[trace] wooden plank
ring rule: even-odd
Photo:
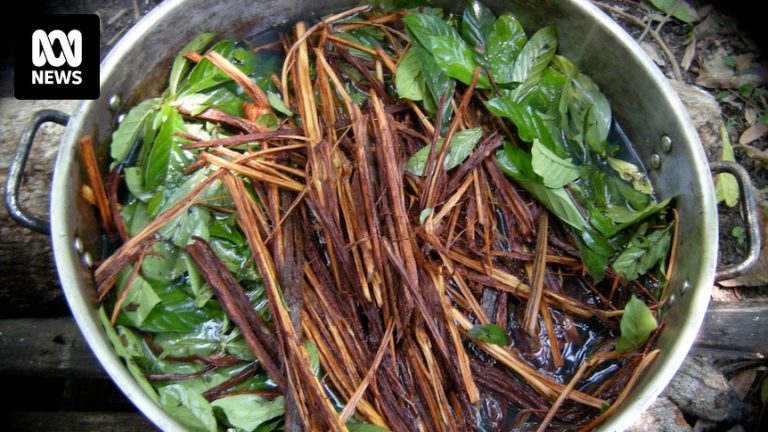
[[[105,373],[94,357],[71,318],[49,318],[47,319],[12,319],[0,320],[0,373],[5,374],[76,377],[85,378],[106,378]],[[768,301],[747,300],[736,302],[712,302],[706,315],[704,324],[697,338],[695,349],[704,352],[757,353],[768,353]]]
[[[133,412],[78,412],[56,411],[38,411],[36,412],[18,412],[4,413],[3,429],[15,431],[46,431],[69,432],[117,432],[140,431],[156,431],[160,430],[140,414]]]
[[[14,375],[56,376],[90,378],[106,378],[106,374],[93,355],[72,319],[63,318],[29,319],[10,319],[0,320],[0,373]]]
[[[745,300],[733,302],[711,302],[702,327],[696,341],[696,346],[702,348],[749,352],[754,353],[768,353],[768,300]]]

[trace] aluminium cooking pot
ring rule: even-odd
[[[748,175],[739,165],[720,162],[709,167],[695,130],[684,107],[662,73],[628,34],[587,0],[485,0],[496,13],[507,12],[514,14],[528,31],[552,24],[558,28],[560,52],[574,62],[598,84],[610,101],[614,115],[622,125],[644,164],[650,168],[649,175],[661,199],[675,197],[681,223],[676,246],[676,266],[670,281],[670,292],[664,316],[664,326],[656,343],[662,352],[643,375],[623,405],[599,429],[603,430],[624,430],[662,391],[681,364],[694,341],[705,313],[714,279],[732,278],[748,269],[757,260],[761,237]],[[101,98],[80,103],[68,122],[56,162],[51,197],[50,223],[26,214],[19,208],[18,193],[21,176],[37,128],[45,122],[67,123],[66,115],[50,110],[40,111],[22,136],[15,160],[9,170],[6,198],[10,214],[23,225],[42,231],[50,230],[58,272],[69,306],[86,340],[107,372],[132,402],[161,429],[176,432],[184,429],[143,392],[112,348],[97,314],[98,307],[92,276],[92,258],[101,256],[98,227],[94,209],[80,197],[81,169],[77,151],[80,137],[91,135],[106,166],[109,140],[118,113],[146,98],[160,94],[166,85],[167,72],[176,53],[199,32],[218,32],[220,37],[241,38],[298,19],[312,19],[356,4],[349,0],[275,0],[271,1],[233,0],[210,2],[203,0],[168,0],[148,14],[121,39],[101,65]],[[716,272],[718,244],[717,206],[710,171],[734,173],[741,187],[743,211],[749,229],[750,251],[745,262]],[[464,2],[436,1],[447,9]]]

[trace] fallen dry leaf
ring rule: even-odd
[[[744,400],[747,396],[756,378],[757,374],[758,368],[753,368],[740,371],[731,378],[730,382],[737,395],[740,400]]]
[[[741,71],[745,69],[751,65],[754,54],[752,53],[748,53],[746,54],[742,54],[736,57],[735,67],[737,71]]]
[[[750,143],[765,136],[768,132],[768,124],[762,123],[755,123],[742,133],[739,139],[739,144],[745,145]]]
[[[648,55],[658,66],[663,67],[667,65],[667,63],[662,55],[659,51],[655,44],[645,41],[640,43],[641,46]]]
[[[761,150],[757,148],[750,145],[744,144],[736,144],[733,148],[742,152],[749,158],[763,165],[764,168],[768,168],[768,151]]]
[[[752,107],[746,107],[744,111],[744,118],[748,125],[752,126],[757,118],[757,111]]]
[[[706,19],[705,19],[694,27],[693,33],[698,40],[701,40],[718,35],[719,25],[713,15],[708,15]]]
[[[695,56],[696,50],[696,45],[697,41],[695,35],[694,35],[686,47],[681,60],[680,65],[683,70],[688,71],[690,67]]]
[[[756,87],[762,85],[765,81],[764,77],[760,75],[754,74],[735,75],[733,72],[726,72],[706,73],[706,72],[697,77],[696,84],[708,88],[717,88],[738,89],[746,84],[750,84]]]

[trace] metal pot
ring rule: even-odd
[[[656,345],[663,350],[620,409],[602,426],[600,430],[623,430],[652,402],[672,378],[693,343],[704,316],[714,279],[732,277],[749,268],[757,259],[761,238],[756,219],[756,208],[746,172],[739,165],[719,163],[709,167],[697,135],[684,108],[667,80],[629,35],[593,5],[585,0],[491,0],[485,2],[497,12],[512,12],[529,31],[554,23],[560,36],[560,51],[594,79],[611,102],[615,117],[622,123],[662,198],[675,196],[681,222],[675,269],[663,329]],[[92,277],[92,257],[101,255],[94,210],[80,197],[81,171],[77,154],[78,140],[89,133],[99,145],[97,152],[104,156],[118,110],[126,110],[142,99],[159,94],[165,86],[168,68],[176,52],[200,31],[214,31],[225,37],[241,38],[286,22],[320,16],[357,3],[350,0],[283,0],[267,1],[233,0],[210,2],[203,0],[170,0],[155,9],[126,34],[101,65],[101,99],[82,102],[69,120],[56,163],[52,189],[50,229],[59,276],[70,307],[81,330],[103,367],[132,402],[162,430],[181,431],[183,427],[166,414],[142,391],[113,350],[98,317]],[[716,272],[718,245],[717,211],[710,170],[732,172],[740,182],[751,250],[746,262]],[[21,223],[39,230],[48,230],[48,223],[25,214],[18,206],[18,186],[36,129],[45,121],[67,122],[58,112],[44,111],[37,115],[21,140],[16,159],[9,172],[7,201],[11,215]],[[442,2],[449,8],[461,2]]]

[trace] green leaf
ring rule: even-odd
[[[514,18],[508,15],[502,15],[494,24],[491,32],[488,37],[486,53],[486,59],[491,75],[496,83],[502,84],[514,81],[514,71],[515,61],[521,51],[527,42],[527,37],[521,24]]]
[[[534,139],[533,145],[531,150],[532,158],[532,168],[538,175],[542,177],[544,185],[550,188],[559,188],[569,184],[579,178],[581,173],[580,169],[569,160],[560,157],[541,143],[538,139]]]
[[[183,271],[178,260],[180,249],[168,241],[157,241],[151,246],[150,251],[143,260],[141,274],[150,282],[168,284],[180,276]]]
[[[221,319],[222,313],[219,305],[206,304],[202,309],[195,304],[195,298],[186,293],[181,288],[165,285],[154,287],[156,292],[160,297],[161,301],[152,311],[142,324],[141,328],[146,331],[159,332],[177,332],[188,333],[194,331],[199,325],[214,319]]]
[[[349,432],[390,432],[389,429],[372,424],[364,423],[350,423],[345,424]]]
[[[201,308],[212,298],[214,294],[210,287],[204,280],[198,269],[196,264],[190,258],[187,254],[182,254],[182,258],[187,270],[187,276],[190,289],[195,298],[195,306]]]
[[[123,169],[126,185],[131,194],[140,200],[146,202],[152,198],[153,194],[145,189],[144,184],[143,173],[140,167],[128,167]]]
[[[424,48],[417,44],[413,44],[410,49],[414,51],[421,65],[421,69],[426,90],[421,90],[424,97],[423,101],[426,110],[431,114],[435,114],[442,97],[446,101],[440,114],[442,127],[443,131],[447,130],[449,124],[452,116],[453,110],[450,103],[454,93],[456,84],[455,80],[447,76],[436,62],[433,56]]]
[[[419,216],[419,225],[423,225],[427,218],[432,214],[433,214],[433,209],[431,208],[424,208],[426,209],[422,210]]]
[[[275,114],[271,112],[269,112],[262,115],[256,119],[255,123],[260,126],[261,126],[267,130],[273,131],[277,129],[279,120]]]
[[[744,227],[742,226],[735,226],[731,231],[731,235],[736,239],[738,244],[741,245],[745,244],[746,240],[746,231]]]
[[[211,406],[207,400],[201,395],[189,390],[180,384],[173,384],[161,388],[159,391],[160,397],[160,404],[164,411],[169,414],[184,425],[195,431],[208,431],[215,432],[217,429],[217,424]]]
[[[132,266],[128,266],[121,271],[118,277],[117,284],[118,292],[121,296],[125,290],[129,290],[121,307],[121,315],[127,318],[136,326],[140,326],[160,301],[160,299],[150,284],[138,273],[129,286],[127,285],[131,274]]]
[[[126,348],[123,342],[111,324],[102,305],[98,310],[99,318],[105,330],[105,332],[116,352],[125,362],[126,366],[130,373],[145,393],[155,402],[159,404],[159,396],[157,392],[133,359],[131,355]]]
[[[320,364],[318,347],[312,340],[306,339],[303,344],[308,353],[310,357],[310,369],[314,375],[319,377],[320,371]]]
[[[399,97],[415,101],[421,101],[424,96],[422,92],[424,85],[424,78],[421,72],[422,67],[414,49],[409,49],[403,56],[397,68],[395,76],[395,84]]]
[[[482,136],[482,128],[473,128],[457,132],[452,136],[449,149],[444,160],[444,169],[448,170],[452,169],[462,163],[470,154]],[[406,170],[411,173],[418,176],[423,176],[429,154],[431,145],[427,145],[415,153],[408,161],[406,165]],[[435,151],[438,152],[442,148],[443,142],[442,137],[437,143]]]
[[[624,310],[620,323],[621,334],[616,344],[616,352],[625,352],[644,343],[650,335],[658,326],[656,320],[648,307],[641,301],[632,295]]]
[[[494,324],[479,324],[474,326],[468,333],[468,336],[474,339],[485,342],[498,345],[506,345],[508,342],[507,335],[504,329]]]
[[[557,35],[554,26],[548,26],[542,28],[536,32],[524,46],[517,57],[511,73],[511,82],[523,83],[521,87],[530,87],[536,83],[554,56],[557,48]]]
[[[461,33],[463,38],[474,45],[475,50],[482,53],[486,51],[486,41],[493,28],[496,18],[492,11],[485,6],[482,2],[474,0],[469,0],[464,10],[461,25]]]
[[[161,100],[160,98],[152,98],[144,101],[130,110],[113,134],[110,147],[110,153],[113,160],[113,167],[123,162],[134,143],[143,131],[146,120],[156,109]]]
[[[671,16],[672,16],[688,24],[691,24],[699,19],[698,12],[684,0],[649,0],[656,8],[663,12],[669,14],[671,11]]]
[[[222,410],[229,424],[234,427],[250,432],[255,430],[261,424],[284,414],[285,410],[284,403],[284,397],[280,396],[271,401],[259,396],[247,394],[230,396],[215,400],[210,405]]]
[[[619,175],[623,179],[629,182],[633,185],[633,188],[639,192],[650,195],[654,193],[653,187],[645,174],[635,165],[629,162],[619,159],[611,157],[607,158],[609,164]]]
[[[420,13],[412,13],[402,19],[410,32],[434,59],[447,76],[457,79],[468,85],[472,80],[473,74],[478,65],[475,59],[473,50],[461,37],[456,30],[440,18],[433,15]],[[486,74],[481,74],[477,83],[477,88],[490,88]]]
[[[283,114],[290,117],[294,115],[293,111],[284,103],[283,99],[280,95],[276,93],[271,91],[267,91],[267,97],[270,104],[274,109]]]
[[[672,200],[669,198],[660,202],[651,204],[641,210],[631,210],[625,207],[608,206],[605,211],[605,215],[616,225],[611,225],[610,229],[600,229],[601,233],[607,237],[609,237],[624,229],[653,215],[666,208]],[[595,227],[599,229],[596,225]]]
[[[600,253],[590,248],[580,237],[576,232],[574,238],[576,241],[579,248],[579,252],[582,262],[595,283],[601,282],[605,276],[605,271],[608,267],[610,257]]]
[[[184,76],[188,70],[192,62],[183,55],[190,51],[200,53],[211,43],[216,34],[214,33],[201,33],[191,40],[188,44],[183,47],[175,59],[171,69],[168,91],[171,95],[175,94],[178,88],[178,84],[182,81]]]
[[[570,70],[569,78],[563,88],[559,109],[561,125],[568,137],[580,143],[584,144],[593,151],[600,154],[606,153],[606,141],[610,128],[612,116],[610,105],[607,99],[593,81],[587,76],[581,73],[566,59],[559,58],[558,64],[562,69]]]
[[[718,203],[724,202],[729,207],[733,207],[738,203],[739,197],[739,191],[738,184],[734,176],[728,173],[722,173],[717,175],[716,184],[716,197]],[[723,145],[723,150],[721,160],[735,162],[734,150],[726,127],[722,124],[721,129],[721,137]]]
[[[581,212],[566,189],[562,188],[547,188],[541,179],[533,170],[531,164],[531,157],[523,150],[514,147],[505,142],[504,149],[496,153],[497,162],[503,171],[515,180],[561,220],[580,231],[587,229],[588,225]]]
[[[171,155],[175,147],[180,145],[179,140],[174,134],[185,131],[183,119],[176,109],[172,107],[168,107],[167,111],[164,107],[167,117],[162,124],[152,147],[145,169],[145,185],[148,190],[153,190],[159,186],[166,178],[169,171],[169,163],[171,159]]]
[[[231,77],[223,72],[207,59],[203,58],[190,72],[186,81],[178,90],[178,94],[182,95],[199,93],[225,83],[232,82]],[[237,47],[233,40],[224,40],[215,44],[208,52],[215,51],[235,65],[247,75],[253,74],[258,65],[256,57],[251,51]]]
[[[639,228],[620,255],[614,260],[613,265],[614,270],[622,274],[623,277],[628,280],[633,280],[649,271],[653,266],[668,255],[669,248],[671,244],[671,224],[669,227],[652,231],[649,235],[645,235],[645,223],[639,227]]]

